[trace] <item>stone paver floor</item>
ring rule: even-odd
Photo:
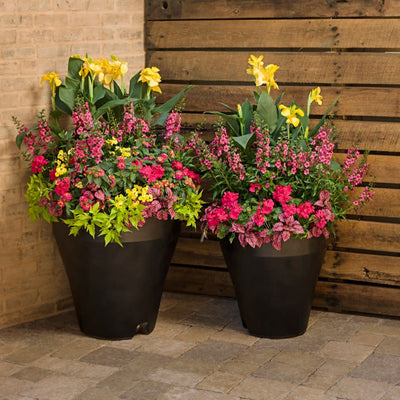
[[[307,332],[298,338],[275,340],[252,337],[242,328],[236,302],[232,299],[193,295],[164,293],[156,328],[150,335],[137,335],[130,340],[116,341],[99,340],[85,336],[79,330],[73,311],[58,316],[0,330],[0,400],[111,400],[115,399],[134,400],[240,400],[400,400],[400,320],[331,313],[313,310]]]

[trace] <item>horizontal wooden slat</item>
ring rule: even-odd
[[[375,192],[373,201],[369,201],[366,205],[359,210],[358,215],[373,217],[400,218],[400,189],[395,189],[375,188],[374,190]],[[356,190],[349,196],[351,201],[358,199],[360,195],[364,188],[356,188]],[[354,210],[350,214],[357,214]]]
[[[326,49],[342,48],[375,49],[392,49],[400,46],[400,19],[368,19],[364,20],[344,19],[312,19],[292,20],[285,19],[281,20],[227,20],[163,21],[149,22],[147,29],[147,49],[196,49],[200,48],[217,49],[243,48],[266,49],[288,48],[299,49],[315,48]]]
[[[330,239],[334,246],[342,248],[357,250],[367,250],[371,252],[391,252],[400,255],[400,224],[387,222],[377,222],[353,219],[338,221],[335,228],[336,236]],[[195,238],[200,238],[200,227],[196,233],[192,228],[184,228],[181,233],[182,237]],[[205,240],[204,244],[208,243]]]
[[[400,124],[396,122],[375,122],[367,121],[345,120],[337,118],[333,120],[334,124],[338,130],[340,134],[334,139],[337,144],[337,149],[343,150],[354,146],[357,140],[357,147],[361,150],[392,152],[400,152]],[[203,131],[212,129],[212,124],[216,122],[218,117],[214,115],[203,113],[194,114],[189,112],[184,112],[182,116],[182,121],[185,129],[192,130],[196,128],[200,123],[204,124]],[[312,118],[311,125],[314,127],[318,120]]]
[[[298,18],[307,17],[311,18],[322,17],[326,18],[349,17],[383,17],[400,16],[400,3],[396,0],[353,0],[349,1],[331,0],[316,2],[312,0],[295,1],[291,0],[245,0],[162,0],[146,0],[146,7],[147,19],[151,20],[166,19],[221,19],[244,18]]]
[[[369,154],[367,159],[370,166],[369,167],[367,173],[366,180],[370,181],[374,181],[380,184],[400,184],[400,156],[373,155]],[[344,162],[345,158],[345,154],[341,153],[342,154],[335,154],[335,159],[340,163]]]
[[[180,266],[170,265],[164,286],[164,289],[168,291],[176,291],[180,292],[193,293],[234,297],[234,291],[231,279],[227,270],[228,269],[216,270],[210,270],[195,268],[188,268]]]
[[[352,284],[346,283],[336,283],[319,281],[316,288],[313,306],[323,308],[334,311],[349,311],[400,317],[400,289],[395,288]]]
[[[400,289],[391,287],[363,285],[340,282],[341,283],[318,281],[313,302],[313,306],[334,311],[355,311],[365,313],[370,313],[394,316],[400,316]],[[181,292],[234,297],[235,295],[233,285],[227,270],[209,270],[188,268],[171,265],[165,283],[165,290]]]
[[[360,281],[400,286],[400,257],[352,252],[348,252],[333,250],[328,250],[326,255],[324,264],[321,273],[321,277],[349,280]],[[199,266],[206,268],[219,269],[225,269],[226,265],[219,244],[219,240],[207,240],[202,242],[197,238],[184,238],[180,237],[172,261],[173,264],[190,267]]]
[[[275,79],[278,84],[289,83],[302,83],[323,85],[336,84],[368,85],[379,84],[390,85],[399,84],[398,73],[400,66],[400,54],[393,53],[389,54],[383,53],[376,54],[366,53],[349,53],[277,52],[247,51],[224,52],[214,51],[157,51],[148,53],[148,65],[160,67],[162,79],[167,80],[181,80],[214,82],[225,81],[237,83],[241,82],[250,83],[254,80],[246,72],[249,54],[264,55],[265,64],[275,64],[280,67],[275,74]]]
[[[327,251],[324,263],[319,277],[335,279],[339,279],[351,281],[358,281],[385,285],[400,286],[400,259],[396,257],[358,253],[343,252],[337,251]]]
[[[313,114],[321,113],[325,112],[327,108],[335,99],[339,97],[339,101],[335,107],[334,111],[338,117],[368,117],[372,116],[376,118],[399,118],[400,114],[400,90],[396,88],[347,87],[323,87],[322,92],[324,99],[324,106],[313,106],[312,111]],[[189,112],[220,111],[227,112],[226,108],[220,103],[224,103],[233,107],[244,102],[245,98],[252,99],[253,87],[240,86],[197,85],[190,90],[186,94],[185,110]],[[281,88],[285,93],[282,103],[290,103],[294,98],[299,106],[305,107],[309,91],[313,88],[311,87],[283,86]],[[163,103],[173,95],[177,93],[187,85],[178,84],[162,84],[163,94],[158,97],[158,102]],[[271,94],[275,99],[278,95],[273,91]]]
[[[335,246],[344,248],[373,251],[378,252],[393,252],[400,255],[400,224],[350,220],[339,222],[337,228],[337,235],[334,240]]]

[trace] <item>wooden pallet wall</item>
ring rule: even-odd
[[[342,130],[338,143],[339,152],[352,145],[358,133],[362,132],[359,148],[370,151],[371,170],[368,179],[375,179],[376,185],[375,201],[363,209],[360,216],[351,215],[348,221],[339,224],[337,236],[327,254],[318,284],[314,305],[332,310],[372,313],[400,317],[400,47],[400,1],[392,0],[324,0],[304,0],[295,2],[288,0],[148,0],[146,19],[146,65],[161,68],[163,96],[169,97],[188,84],[196,84],[187,94],[184,121],[193,126],[204,118],[204,110],[225,110],[219,103],[225,103],[234,107],[248,98],[252,98],[253,85],[251,76],[246,75],[247,61],[250,54],[263,55],[266,64],[272,63],[280,66],[275,77],[286,98],[295,100],[304,107],[309,90],[316,86],[321,86],[325,107],[311,109],[315,117],[339,96],[339,101],[335,109],[337,127]],[[217,241],[211,240],[200,243],[199,232],[184,231],[180,239],[167,280],[166,289],[177,291],[232,296],[233,288]]]

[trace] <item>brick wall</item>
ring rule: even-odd
[[[24,198],[25,187],[29,174],[27,166],[18,153],[14,139],[16,133],[10,117],[14,114],[27,125],[34,124],[38,111],[49,106],[49,93],[48,86],[39,87],[40,77],[50,71],[55,71],[64,77],[67,69],[67,60],[70,55],[87,53],[94,58],[108,57],[113,54],[128,62],[129,68],[128,76],[143,67],[144,59],[143,33],[144,9],[143,0],[0,0],[0,174],[0,328],[57,313],[73,305],[68,284],[52,234],[50,225],[42,221],[31,222],[27,215],[27,205]]]

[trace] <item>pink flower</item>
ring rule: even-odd
[[[144,177],[148,180],[149,183],[154,182],[159,179],[161,179],[164,173],[164,168],[160,165],[149,165],[151,166],[146,166],[140,169],[139,171],[142,175]]]
[[[69,191],[70,185],[70,179],[68,178],[63,178],[62,180],[60,179],[59,178],[56,182],[55,193],[59,195],[60,196]]]
[[[290,195],[292,189],[290,185],[285,186],[281,185],[277,185],[275,188],[273,195],[273,199],[283,204],[284,203],[288,202],[292,197]]]
[[[237,201],[239,197],[239,193],[236,193],[227,191],[227,192],[224,193],[221,200],[223,206],[226,207],[230,207],[236,204]]]
[[[261,189],[261,185],[257,183],[251,183],[250,186],[249,191],[253,193],[255,193],[257,192]]]
[[[117,161],[118,161],[117,165],[118,169],[122,170],[123,169],[126,167],[125,160],[123,157],[117,157]]]
[[[237,220],[238,219],[240,214],[243,209],[243,208],[240,204],[236,203],[232,205],[229,210],[229,218],[235,220]]]
[[[183,164],[179,161],[173,161],[171,164],[172,168],[175,169],[179,170],[183,170]]]
[[[37,173],[42,172],[42,167],[43,167],[48,164],[47,160],[45,159],[43,155],[39,155],[41,156],[36,156],[33,160],[31,164],[32,173]]]
[[[297,207],[297,212],[299,217],[307,219],[315,210],[315,209],[310,202],[306,201],[308,202],[302,203]]]
[[[262,213],[265,215],[267,215],[271,213],[273,209],[274,205],[274,203],[272,199],[263,199],[262,208]]]
[[[294,204],[290,205],[284,204],[282,205],[282,209],[284,212],[284,216],[287,218],[291,216],[292,215],[296,214],[297,210],[296,205]]]

